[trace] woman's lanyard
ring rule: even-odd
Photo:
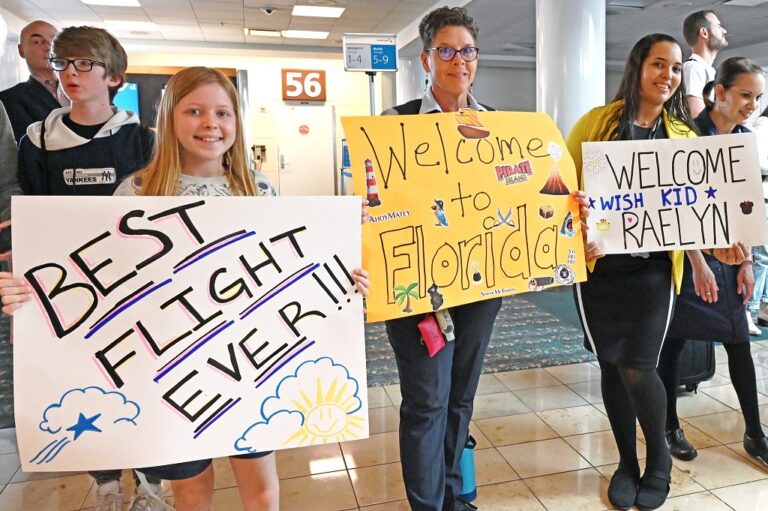
[[[653,126],[649,132],[647,139],[650,140],[656,139],[656,137],[658,130],[661,125],[662,121],[662,117],[660,114],[656,119]]]
[[[654,123],[647,136],[647,140],[654,140],[661,125],[662,121],[662,117],[660,114],[656,119]],[[648,252],[637,252],[628,254],[632,257],[639,257],[645,259],[647,259],[652,255]]]

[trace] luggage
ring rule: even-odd
[[[695,392],[701,382],[711,379],[715,373],[715,359],[714,344],[712,341],[688,340],[686,343],[681,355],[680,386],[684,386],[687,392]]]

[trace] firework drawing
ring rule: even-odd
[[[607,169],[607,161],[604,153],[595,147],[591,147],[585,151],[583,155],[583,170],[584,174],[590,177],[600,177]]]

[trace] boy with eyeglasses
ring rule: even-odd
[[[64,28],[53,41],[49,60],[72,104],[52,111],[44,121],[30,124],[19,145],[19,181],[24,193],[31,195],[111,195],[121,179],[145,166],[151,157],[154,135],[148,128],[141,126],[135,113],[112,106],[111,102],[124,80],[127,66],[127,57],[122,45],[104,29],[83,26]],[[95,511],[122,511],[123,495],[120,480],[122,470],[90,471],[97,483]],[[137,485],[136,494],[129,505],[129,511],[162,511],[166,508],[160,479],[146,478],[141,485],[135,473]]]
[[[36,122],[29,126],[19,145],[19,181],[23,191],[31,195],[111,195],[122,178],[143,167],[150,158],[154,139],[151,130],[141,125],[135,113],[114,107],[111,102],[124,80],[127,63],[126,53],[118,41],[105,30],[92,27],[68,27],[61,31],[53,41],[50,58],[51,66],[56,72],[64,92],[72,102],[71,106],[53,110],[43,122]]]

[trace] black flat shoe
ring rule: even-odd
[[[682,429],[674,429],[666,432],[666,442],[672,456],[683,461],[690,461],[696,458],[698,454],[695,448],[686,438]]]
[[[608,488],[608,497],[613,507],[619,510],[628,510],[634,505],[638,489],[639,476],[639,472],[635,472],[625,468],[619,467],[613,475]]]
[[[768,467],[768,440],[765,436],[755,439],[751,438],[745,434],[743,442],[743,447],[747,453],[761,462]]]
[[[670,478],[671,465],[670,471],[652,470],[646,470],[640,481],[636,499],[634,504],[640,511],[652,511],[662,506],[666,500],[670,490]]]

